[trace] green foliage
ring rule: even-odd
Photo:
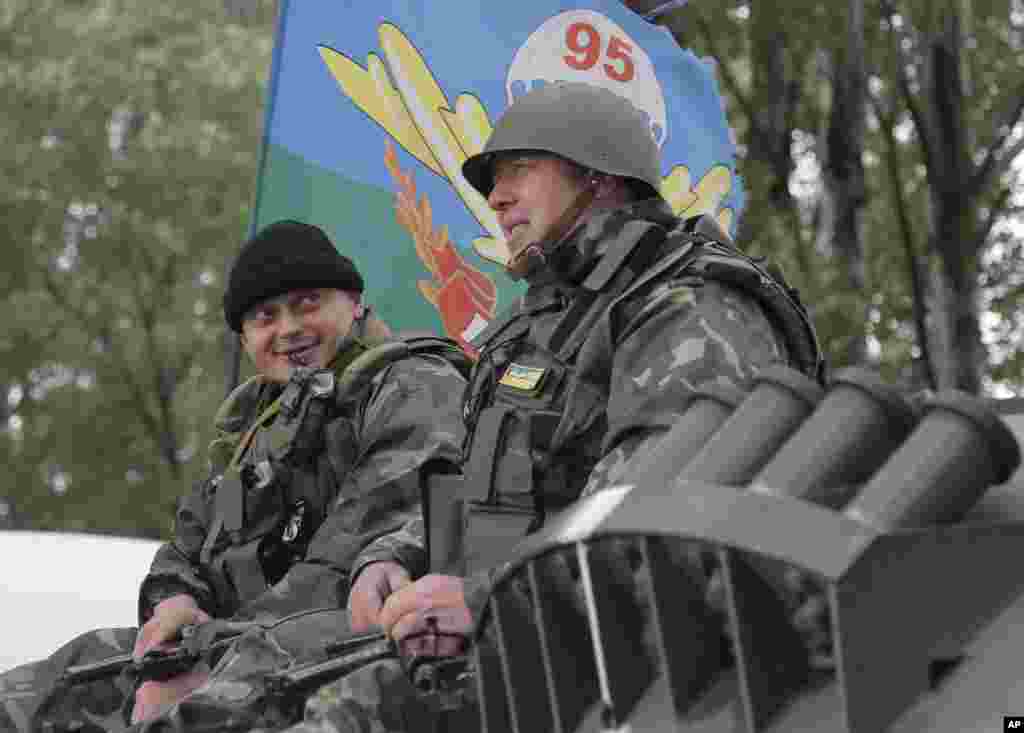
[[[1024,384],[1024,360],[1019,347],[1024,319],[1018,305],[1022,287],[1019,253],[1024,225],[1019,194],[1024,156],[1017,155],[1017,168],[1008,165],[1008,155],[969,201],[956,253],[937,250],[929,219],[943,199],[963,202],[971,165],[978,166],[989,147],[1006,135],[1024,92],[1024,22],[1006,1],[863,0],[865,61],[870,93],[863,156],[866,196],[859,216],[866,288],[855,287],[851,265],[828,238],[822,219],[823,168],[827,161],[829,121],[834,108],[839,64],[849,60],[850,1],[799,0],[771,3],[736,0],[725,3],[692,2],[666,21],[680,43],[716,60],[743,157],[740,165],[749,199],[742,227],[753,234],[744,244],[748,250],[777,260],[809,306],[833,367],[848,364],[848,346],[858,338],[867,339],[869,361],[891,379],[903,381],[911,388],[923,386],[922,356],[928,348],[934,361],[942,358],[934,344],[923,343],[914,307],[928,311],[927,327],[934,328],[940,310],[933,292],[913,293],[911,274],[915,257],[926,287],[944,267],[980,285],[981,333],[988,356],[981,382],[991,394],[1019,394]],[[961,114],[941,117],[942,106],[926,103],[945,90],[927,73],[934,58],[935,41],[958,21],[964,97]],[[964,170],[949,170],[940,156],[926,156],[920,123],[958,131],[941,149],[962,139]],[[1024,126],[1017,117],[1017,133],[1000,151],[1005,152],[1024,136]],[[909,94],[902,94],[900,76],[909,68]],[[774,144],[786,152],[781,161],[772,157]],[[895,6],[896,24],[888,21],[887,5]],[[928,119],[915,118],[914,104]],[[784,93],[792,103],[779,103]]]
[[[202,472],[211,414],[224,393],[220,299],[225,263],[243,236],[254,184],[275,10],[270,0],[170,4],[139,0],[10,0],[0,5],[0,91],[6,104],[0,123],[0,214],[5,222],[0,297],[6,320],[0,339],[0,459],[8,467],[0,481],[0,499],[13,503],[20,526],[167,536],[175,500]],[[930,247],[929,220],[936,169],[929,166],[913,111],[900,91],[899,69],[922,62],[953,6],[971,11],[963,20],[964,138],[974,165],[1002,134],[1013,101],[1024,97],[1024,29],[1012,25],[1006,0],[906,0],[895,2],[901,21],[895,30],[886,19],[882,0],[864,0],[865,40],[871,99],[863,153],[866,195],[860,219],[865,289],[853,285],[854,260],[841,256],[823,232],[821,197],[836,66],[847,60],[848,2],[814,0],[691,2],[670,20],[682,44],[715,58],[743,154],[750,251],[777,260],[809,306],[833,366],[845,365],[857,340],[869,343],[869,358],[889,379],[920,387],[922,345],[914,308],[924,306],[911,287],[912,261],[934,272],[941,258]],[[979,190],[970,224],[986,236],[962,261],[980,284],[983,340],[989,356],[983,384],[992,392],[1021,395],[1024,376],[1021,252],[1020,173],[1006,165]],[[921,99],[929,80],[915,71],[910,98]]]
[[[0,451],[9,468],[0,482],[0,496],[11,502],[22,525],[157,536],[168,534],[174,501],[202,471],[210,414],[223,394],[221,290],[225,263],[240,241],[252,196],[263,116],[263,94],[272,47],[273,3],[251,0],[246,14],[231,13],[213,3],[164,4],[129,0],[11,0],[0,11],[0,91],[7,104],[0,125],[0,202],[8,239],[0,292],[8,321],[0,339],[0,395],[7,395]]]

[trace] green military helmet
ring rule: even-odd
[[[544,85],[517,99],[500,118],[481,153],[468,158],[462,168],[465,179],[487,198],[493,189],[493,159],[496,152],[539,151],[556,154],[588,169],[640,182],[650,189],[650,195],[661,195],[660,152],[646,117],[628,100],[606,89],[582,82],[559,82]]]

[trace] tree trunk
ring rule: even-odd
[[[847,24],[849,29],[845,45],[833,54],[831,74],[831,111],[822,149],[824,184],[820,211],[822,216],[818,242],[840,258],[848,289],[856,300],[867,287],[867,271],[862,229],[862,212],[868,200],[863,161],[866,101],[865,43],[864,34],[864,0],[849,0]],[[841,358],[848,365],[864,363],[868,360],[867,333],[862,325],[851,332]],[[868,302],[859,324],[868,324],[871,306]]]
[[[932,315],[938,349],[932,351],[937,382],[940,389],[953,388],[979,394],[986,357],[980,334],[979,312],[978,251],[981,245],[978,189],[971,187],[973,165],[969,156],[972,148],[965,126],[965,83],[962,71],[962,47],[961,18],[952,4],[939,13],[939,26],[929,39],[925,54],[927,88],[925,113],[930,121],[928,180],[931,215],[930,250],[939,256],[939,264],[933,279],[938,310]]]
[[[742,246],[757,240],[765,223],[774,219],[773,214],[781,213],[794,224],[796,214],[795,203],[789,191],[790,178],[794,166],[791,150],[795,110],[800,99],[801,87],[787,59],[787,37],[771,4],[755,3],[751,7],[751,63],[753,74],[749,143],[743,166],[751,170],[748,179],[760,185],[748,191],[747,211],[741,220],[738,240]]]
[[[986,351],[982,343],[980,328],[980,294],[977,259],[963,244],[976,238],[974,222],[974,206],[960,201],[960,196],[933,197],[934,220],[932,240],[934,250],[942,254],[933,272],[934,305],[932,321],[934,342],[937,347],[931,350],[934,360],[933,366],[938,388],[943,389],[953,388],[976,394],[981,393],[981,378],[986,360]]]

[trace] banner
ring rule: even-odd
[[[678,47],[669,34],[615,0],[524,0],[476,3],[399,0],[282,0],[254,217],[256,228],[287,217],[322,226],[343,253],[353,258],[367,281],[366,299],[393,329],[441,332],[466,343],[522,290],[500,272],[507,255],[504,237],[488,204],[461,175],[462,161],[482,148],[493,125],[512,100],[540,84],[563,80],[584,81],[606,87],[631,100],[645,115],[663,154],[664,195],[676,212],[687,216],[711,212],[728,231],[734,231],[743,203],[742,185],[736,174],[735,145],[725,117],[713,65]]]

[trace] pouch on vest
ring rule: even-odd
[[[295,562],[305,555],[305,550],[315,531],[312,510],[305,499],[301,498],[291,503],[286,511],[281,523],[259,541],[258,550],[260,566],[267,585],[273,585],[280,581]]]
[[[533,505],[532,496],[527,504],[518,504],[508,501],[481,501],[473,498],[478,492],[478,488],[467,483],[465,477],[450,475],[432,477],[428,483],[426,502],[427,546],[431,571],[445,574],[466,575],[476,570],[494,566],[504,560],[513,546],[540,523],[540,516]]]
[[[467,418],[477,417],[465,463],[465,485],[442,492],[432,504],[431,535],[441,551],[438,561],[451,565],[460,553],[467,570],[499,563],[513,543],[542,522],[545,510],[557,510],[576,498],[567,494],[559,496],[554,482],[548,482],[549,496],[534,479],[534,468],[543,476],[549,475],[553,436],[563,414],[549,410],[563,381],[572,384],[578,352],[600,318],[659,280],[691,275],[728,284],[755,298],[784,338],[791,361],[807,373],[822,379],[822,361],[812,324],[794,290],[786,284],[781,274],[734,249],[728,240],[707,221],[690,220],[683,229],[669,233],[653,224],[637,236],[622,238],[623,245],[607,255],[591,273],[546,340],[531,345],[539,348],[526,355],[516,354],[486,374],[487,380],[470,393],[466,405]],[[476,344],[483,348],[480,364],[485,364],[511,341],[527,336],[531,314],[516,310],[498,320]],[[595,383],[603,395],[587,395],[593,404],[607,403],[607,385]],[[448,544],[440,535],[444,532],[454,533],[455,540]],[[521,444],[523,431],[528,435],[525,447]],[[520,443],[509,446],[510,435]],[[568,436],[558,435],[560,445]],[[532,514],[528,497],[534,499]]]
[[[428,508],[428,543],[432,567],[467,572],[493,565],[503,560],[516,542],[543,523],[545,508],[544,497],[537,492],[533,478],[534,468],[550,448],[553,434],[560,418],[560,413],[542,410],[529,410],[500,404],[488,407],[480,412],[470,447],[470,459],[464,466],[465,475],[461,478],[445,477],[430,491],[425,504]],[[511,447],[510,439],[516,440],[519,444]]]
[[[540,526],[542,518],[532,507],[524,507],[509,503],[493,503],[470,501],[462,503],[461,508],[463,528],[464,572],[470,574],[477,570],[493,567],[507,558],[512,547],[525,536]]]
[[[411,336],[400,339],[371,342],[358,339],[325,370],[296,369],[276,402],[258,417],[248,432],[234,443],[237,447],[230,465],[221,478],[215,498],[215,518],[201,552],[201,562],[212,570],[210,578],[222,603],[246,602],[262,594],[268,586],[280,580],[298,557],[304,555],[305,545],[316,530],[312,508],[287,493],[297,472],[303,472],[324,448],[324,424],[337,426],[337,413],[346,414],[347,406],[377,374],[394,362],[419,354],[431,354],[442,357],[464,375],[470,370],[470,360],[452,340],[434,337]],[[346,475],[348,466],[339,465],[338,457],[329,452],[327,457],[339,481]],[[355,437],[350,426],[345,434]]]
[[[316,443],[330,401],[335,391],[335,377],[331,371],[296,369],[277,401],[265,411],[239,443],[234,458],[218,484],[214,501],[217,514],[201,551],[201,562],[212,570],[210,577],[221,603],[231,606],[256,598],[265,591],[274,577],[283,575],[276,566],[269,575],[264,571],[267,559],[279,554],[275,546],[281,539],[275,532],[283,530],[285,491],[292,474],[291,463],[306,461],[318,447]],[[214,550],[223,533],[227,535],[228,542],[214,559]]]

